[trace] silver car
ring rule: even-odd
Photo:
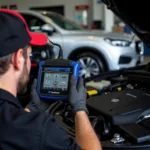
[[[73,60],[81,62],[81,68],[80,75],[86,78],[97,75],[105,71],[116,70],[120,69],[125,68],[133,67],[139,64],[143,61],[143,46],[141,42],[137,39],[130,35],[121,34],[117,33],[108,33],[100,30],[96,31],[96,30],[92,31],[86,30],[76,23],[61,16],[55,13],[44,11],[38,11],[22,10],[18,10],[19,13],[22,14],[25,19],[26,20],[30,30],[36,32],[45,32],[49,37],[52,42],[60,44],[63,50],[64,54],[64,58]],[[55,53],[56,58],[58,54],[58,50],[56,47]],[[44,53],[41,55],[44,56]]]

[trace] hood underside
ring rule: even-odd
[[[148,46],[150,47],[150,3],[149,5],[150,1],[148,0],[112,0],[103,0],[103,1],[107,6],[108,9],[112,10],[115,14],[117,16],[127,25],[131,28],[134,33]]]

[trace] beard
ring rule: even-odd
[[[24,64],[23,70],[20,76],[18,84],[17,89],[18,94],[24,94],[27,90],[27,85],[29,81],[29,73],[27,69],[26,62]]]

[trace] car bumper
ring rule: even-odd
[[[134,67],[143,63],[144,59],[143,52],[144,54],[144,49],[143,45],[140,47],[136,46],[140,43],[135,43],[137,42],[130,44],[130,47],[120,47],[107,45],[108,53],[109,51],[108,56],[109,70],[117,70],[121,69],[126,68]]]
[[[118,64],[118,66],[116,66],[116,69],[120,69],[127,68],[134,67],[143,63],[144,59],[144,56],[142,55],[140,55],[135,58],[131,58],[131,61],[129,63],[123,64]]]

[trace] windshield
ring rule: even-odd
[[[48,17],[53,20],[54,23],[55,21],[55,25],[56,24],[60,27],[65,30],[84,30],[84,28],[75,22],[72,21],[61,16],[54,14],[46,13],[45,15],[43,12],[43,16],[44,14],[47,18]]]

